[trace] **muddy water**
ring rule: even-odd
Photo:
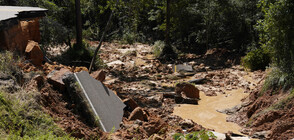
[[[185,119],[190,119],[199,124],[207,128],[213,129],[218,132],[225,133],[229,131],[240,134],[238,130],[242,129],[237,124],[229,122],[226,122],[226,119],[227,115],[222,113],[217,112],[216,110],[220,110],[233,107],[241,103],[241,99],[249,95],[245,93],[243,89],[237,89],[239,90],[226,91],[226,94],[211,97],[207,96],[202,92],[200,92],[200,96],[201,100],[199,101],[199,105],[189,105],[185,104],[179,105],[180,106],[174,108],[174,115],[177,115]]]

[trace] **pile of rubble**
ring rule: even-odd
[[[37,65],[33,60],[33,55],[27,56],[30,62],[26,62],[18,64],[25,73],[36,73],[41,76],[37,78],[33,78],[37,82],[33,85],[42,92],[42,104],[51,115],[65,121],[56,121],[66,132],[76,131],[72,135],[79,138],[83,137],[86,139],[94,138],[94,135],[99,135],[103,138],[121,139],[145,139],[149,138],[156,139],[171,139],[175,133],[184,133],[206,129],[190,120],[185,120],[177,116],[172,115],[175,104],[197,104],[200,97],[198,92],[202,91],[208,96],[215,96],[219,94],[225,94],[226,91],[238,88],[243,88],[249,91],[260,83],[251,83],[245,80],[247,73],[242,70],[239,66],[225,69],[218,69],[212,70],[211,67],[204,64],[199,64],[197,59],[201,59],[201,57],[196,57],[182,66],[170,64],[163,64],[152,56],[152,47],[140,44],[128,45],[122,45],[114,43],[107,43],[101,50],[100,57],[108,67],[98,71],[94,71],[90,76],[98,81],[93,81],[88,78],[84,82],[88,82],[91,87],[84,89],[83,83],[77,79],[68,84],[65,79],[69,75],[79,75],[79,73],[87,73],[88,69],[85,67],[75,67],[62,65],[56,62]],[[101,120],[89,117],[100,113],[95,106],[100,104],[85,96],[91,96],[89,88],[101,86],[96,92],[100,96],[99,94],[103,93],[119,97],[120,101],[125,105],[120,123],[113,133],[109,133],[110,128],[104,129],[101,124],[107,125],[104,119],[98,116]],[[263,72],[256,72],[249,78],[263,79]],[[69,88],[69,85],[75,85],[79,83],[75,90]],[[202,72],[196,71],[200,66],[204,68]],[[74,99],[78,99],[83,103],[80,103]],[[97,97],[93,93],[93,98]],[[87,101],[84,105],[80,105]],[[112,116],[120,116],[114,114]],[[185,69],[180,70],[181,67]],[[186,68],[190,69],[185,71]]]

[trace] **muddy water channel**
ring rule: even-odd
[[[178,105],[179,106],[174,108],[174,115],[180,116],[181,117],[185,119],[190,119],[207,128],[213,129],[218,132],[225,133],[229,131],[240,134],[239,129],[240,131],[241,127],[234,123],[228,122],[226,122],[226,119],[227,115],[222,113],[217,112],[216,110],[220,110],[233,107],[241,103],[241,99],[249,95],[245,93],[243,89],[239,89],[237,90],[227,91],[227,94],[220,95],[211,97],[212,96],[207,96],[202,92],[200,92],[201,101],[200,99],[199,101],[199,105],[190,105],[186,104]]]
[[[249,91],[245,90],[244,86],[236,86],[236,88],[228,90],[224,87],[220,87],[224,94],[217,94],[217,96],[206,96],[202,89],[200,95],[200,99],[198,105],[182,104],[177,105],[174,109],[174,114],[181,117],[185,119],[190,119],[199,124],[207,128],[213,129],[217,132],[224,133],[231,131],[237,134],[240,134],[239,129],[240,131],[241,127],[234,123],[228,122],[226,120],[227,115],[219,112],[216,110],[222,110],[226,109],[231,108],[242,103],[241,99],[245,98],[249,95]],[[256,78],[256,74],[250,72],[230,71],[231,75],[235,75],[236,79],[238,79],[239,83],[243,83],[249,89],[254,89],[257,84],[262,78]],[[200,84],[195,86],[199,88],[203,88]],[[227,78],[230,79],[232,78]]]

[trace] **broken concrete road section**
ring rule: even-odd
[[[90,76],[87,72],[83,71],[81,72],[67,75],[63,80],[66,85],[71,98],[76,105],[80,106],[78,110],[82,112],[86,116],[89,118],[88,122],[95,125],[98,125],[103,131],[108,132],[119,129],[122,121],[123,114],[123,110],[125,106],[119,97],[112,91],[106,87],[101,82],[96,80]]]

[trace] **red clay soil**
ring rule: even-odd
[[[29,85],[29,88],[35,88],[39,87],[39,91],[41,94],[40,99],[40,103],[44,108],[45,112],[49,114],[50,116],[54,118],[55,123],[66,132],[72,136],[78,138],[91,139],[95,139],[99,138],[102,134],[101,130],[99,128],[95,127],[91,127],[85,124],[82,120],[83,120],[78,114],[74,114],[71,109],[74,105],[68,105],[68,104],[65,100],[65,99],[64,95],[53,89],[51,85],[45,80],[42,82],[35,82],[38,80],[32,80]],[[41,79],[40,77],[39,80]]]
[[[247,126],[243,129],[243,133],[246,133],[250,135],[258,134],[262,133],[265,137],[265,139],[278,139],[282,140],[290,139],[294,138],[294,99],[290,100],[284,104],[278,109],[273,109],[273,105],[280,103],[282,99],[288,98],[286,97],[289,96],[289,92],[285,93],[281,92],[273,95],[274,91],[269,90],[262,95],[257,91],[251,93],[249,97],[249,102],[248,106],[244,107],[241,111],[236,114],[238,115],[229,119],[243,126]]]

